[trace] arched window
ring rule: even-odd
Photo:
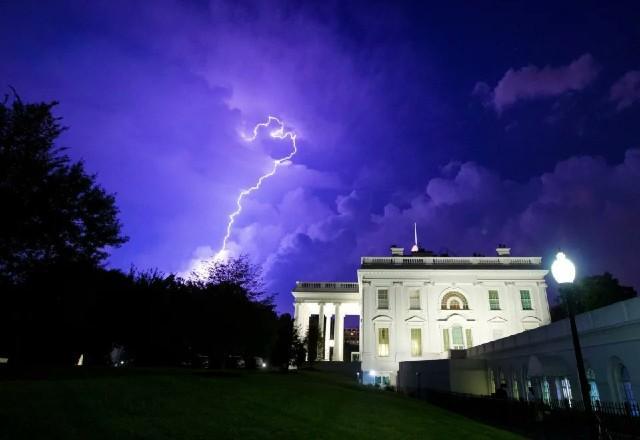
[[[620,363],[618,366],[619,372],[618,370],[619,379],[625,401],[630,407],[630,409],[633,415],[636,416],[640,415],[640,412],[632,390],[632,385],[629,373],[625,365]]]
[[[449,292],[443,296],[441,303],[441,310],[465,310],[469,309],[467,301],[465,297],[461,293],[457,292]]]
[[[589,389],[590,399],[593,404],[600,401],[599,393],[596,381],[596,376],[594,370],[591,368],[587,368],[586,373],[587,381],[589,385]]]

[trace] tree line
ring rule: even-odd
[[[20,366],[39,364],[73,365],[82,357],[83,364],[105,365],[111,363],[114,351],[139,365],[194,365],[195,360],[205,357],[213,368],[229,366],[229,359],[261,357],[282,368],[306,356],[289,314],[276,314],[273,298],[264,292],[259,270],[244,256],[213,264],[204,280],[188,281],[156,271],[121,271],[104,267],[108,250],[126,243],[115,198],[98,184],[95,176],[87,173],[82,161],[74,162],[56,142],[65,129],[52,112],[57,103],[24,103],[15,92],[0,103],[0,295],[0,357],[6,357],[11,365]]]

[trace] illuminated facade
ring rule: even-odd
[[[298,282],[293,292],[296,322],[302,334],[306,333],[312,315],[319,315],[324,336],[324,351],[319,357],[326,360],[349,360],[343,358],[343,324],[345,315],[360,315],[360,351],[352,356],[362,361],[363,382],[368,383],[395,384],[400,361],[439,359],[448,358],[450,349],[468,348],[548,324],[550,320],[544,276],[549,272],[542,267],[540,257],[512,257],[508,248],[500,246],[496,257],[454,257],[438,256],[418,250],[406,256],[403,248],[392,247],[390,257],[362,257],[356,283]],[[333,330],[331,325],[332,317],[336,317]]]

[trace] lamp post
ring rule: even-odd
[[[586,415],[590,420],[592,411],[590,396],[590,387],[586,377],[583,359],[575,318],[573,303],[572,293],[568,292],[566,299],[567,308],[571,330],[573,344],[577,367],[580,386],[584,404],[584,408]],[[558,284],[572,284],[575,278],[575,266],[562,252],[558,252],[555,260],[551,267],[551,271],[554,278]]]

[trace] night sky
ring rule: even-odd
[[[360,255],[387,255],[390,243],[411,247],[415,220],[422,247],[451,255],[494,254],[497,243],[508,243],[515,255],[542,255],[547,266],[559,247],[576,261],[579,276],[610,271],[626,284],[640,288],[640,7],[637,2],[447,2],[446,8],[421,2],[280,2],[130,1],[36,2],[20,0],[0,4],[0,83],[7,94],[11,85],[27,101],[60,101],[56,111],[68,128],[61,141],[73,158],[82,159],[106,189],[116,194],[128,243],[112,252],[110,267],[158,268],[166,273],[187,270],[195,258],[217,252],[238,193],[269,169],[272,160],[287,153],[289,144],[263,138],[249,144],[241,137],[270,114],[280,117],[298,134],[299,153],[246,202],[231,236],[230,251],[246,253],[262,267],[270,292],[276,293],[279,311],[292,311],[290,290],[296,280],[355,280]]]

